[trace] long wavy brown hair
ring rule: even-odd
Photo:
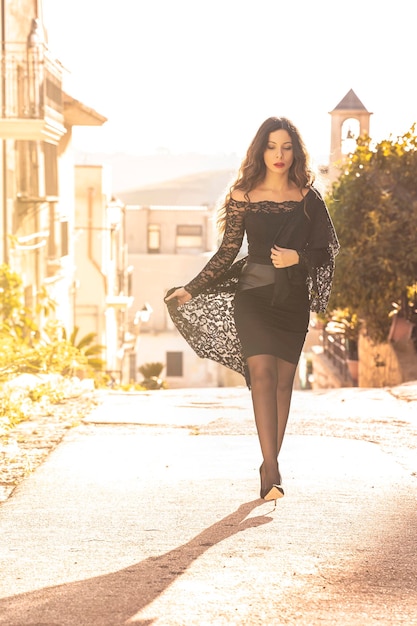
[[[235,182],[231,185],[223,203],[218,209],[217,218],[217,225],[220,232],[224,232],[226,219],[227,206],[234,190],[242,190],[245,198],[249,204],[249,193],[254,189],[264,180],[266,173],[266,166],[264,160],[264,154],[268,144],[270,132],[282,129],[289,133],[293,146],[294,159],[289,172],[289,179],[296,184],[300,191],[313,184],[314,176],[309,164],[309,156],[304,143],[298,130],[290,120],[284,117],[270,117],[264,121],[258,130],[247,151],[246,156],[241,165]]]

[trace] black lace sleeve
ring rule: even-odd
[[[194,296],[213,283],[219,280],[223,274],[227,271],[240,251],[244,235],[244,229],[245,203],[239,202],[231,199],[227,207],[225,232],[220,246],[218,250],[197,276],[184,286],[189,293]]]
[[[335,230],[326,206],[319,193],[315,192],[314,200],[308,212],[312,221],[310,233],[307,244],[299,253],[301,263],[306,266],[308,273],[308,284],[310,299],[310,310],[314,312],[325,312],[330,296],[335,266],[335,259],[340,247]]]

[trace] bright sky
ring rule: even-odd
[[[43,0],[50,49],[70,71],[67,89],[72,95],[110,119],[105,126],[77,132],[76,147],[93,152],[104,151],[109,153],[123,151],[135,154],[151,154],[162,149],[175,153],[192,152],[207,154],[244,154],[259,125],[270,115],[287,116],[298,126],[313,157],[327,159],[330,143],[330,118],[328,114],[351,88],[371,113],[371,137],[376,140],[404,134],[417,119],[417,90],[415,84],[415,21],[408,0],[287,0],[91,0]]]

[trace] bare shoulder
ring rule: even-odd
[[[231,197],[232,199],[238,202],[244,201],[248,200],[245,197],[245,192],[239,189],[235,190],[232,191]]]

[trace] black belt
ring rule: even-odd
[[[271,304],[275,304],[279,301],[282,301],[286,299],[290,293],[290,268],[274,268],[270,259],[266,259],[265,257],[258,257],[250,254],[247,259],[247,263],[251,263],[259,266],[260,265],[266,266],[273,269],[273,280],[274,286],[272,300]],[[267,279],[272,276],[269,269],[264,274],[266,282],[263,284],[271,284],[271,281]],[[249,284],[247,288],[251,288]]]

